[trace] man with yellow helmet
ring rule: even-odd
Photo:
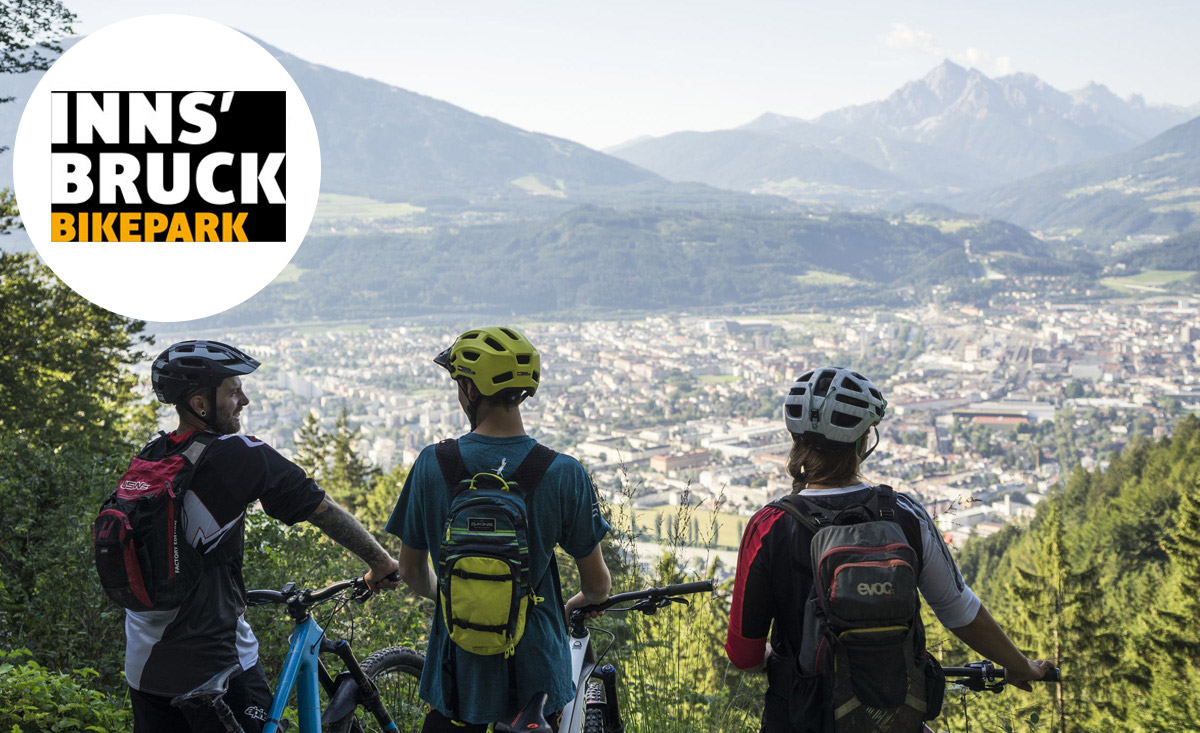
[[[534,695],[546,693],[545,711],[558,711],[575,696],[561,590],[553,549],[558,544],[576,560],[583,589],[565,604],[566,610],[606,600],[611,582],[599,543],[610,527],[601,514],[590,477],[576,459],[541,446],[526,433],[519,406],[537,393],[541,380],[541,357],[523,333],[507,326],[467,330],[433,360],[456,381],[459,401],[471,424],[471,433],[424,448],[411,470],[386,529],[402,540],[399,558],[401,576],[418,593],[437,602],[446,587],[430,565],[445,567],[441,553],[450,534],[448,520],[462,493],[484,475],[523,489],[527,515],[528,575],[533,601],[523,619],[523,633],[511,654],[482,655],[465,651],[451,642],[445,619],[445,597],[437,606],[420,687],[420,697],[432,706],[421,731],[483,732],[489,723],[511,719]],[[551,726],[557,731],[557,714],[547,714]],[[487,519],[477,523],[487,530]]]

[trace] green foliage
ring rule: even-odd
[[[67,287],[32,255],[0,253],[0,432],[54,448],[70,444],[73,450],[105,450],[128,444],[135,435],[145,435],[153,415],[147,410],[134,408],[140,396],[135,392],[136,379],[125,367],[146,358],[135,349],[149,340],[140,334],[144,324],[113,313],[86,300]]]
[[[358,454],[356,446],[361,439],[361,430],[350,425],[347,411],[344,407],[335,422],[333,433],[329,433],[322,429],[313,412],[308,415],[297,437],[297,464],[304,468],[334,500],[351,512],[384,543],[391,540],[384,529],[407,475],[407,470],[399,466],[386,476],[380,469]]]
[[[71,673],[56,672],[39,665],[25,649],[10,652],[0,651],[0,729],[16,733],[40,731],[89,731],[100,733],[128,731],[132,725],[132,715],[125,707],[123,700],[89,688],[88,684],[97,674],[90,668],[74,669]]]
[[[30,649],[38,660],[54,669],[69,669],[84,660],[100,673],[100,684],[113,689],[120,683],[124,649],[123,612],[104,596],[95,577],[90,528],[101,502],[114,489],[133,449],[119,455],[106,456],[30,445],[22,439],[0,431],[0,495],[5,496],[5,531],[0,534],[0,649],[17,646]]]
[[[1200,577],[1200,418],[1190,417],[1178,422],[1171,437],[1155,443],[1136,439],[1100,473],[1074,469],[1061,491],[1040,503],[1035,521],[968,543],[959,557],[965,577],[1027,653],[1057,659],[1065,675],[1062,685],[1035,686],[1035,693],[970,699],[973,731],[981,720],[1001,721],[1001,716],[1038,712],[1049,731],[1089,732],[1099,730],[1172,731],[1200,730],[1200,630],[1200,604],[1194,591]],[[962,715],[949,714],[938,726],[960,732]]]

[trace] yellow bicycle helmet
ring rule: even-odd
[[[490,327],[467,331],[459,336],[453,344],[435,357],[434,362],[448,370],[453,378],[465,377],[473,382],[481,395],[491,396],[505,390],[518,389],[524,397],[536,394],[540,378],[540,356],[528,339],[519,331],[505,327]]]

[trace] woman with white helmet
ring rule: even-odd
[[[726,645],[727,656],[740,670],[767,670],[769,680],[761,731],[916,733],[939,712],[944,682],[936,662],[926,651],[917,590],[943,624],[976,651],[1006,668],[1008,682],[1026,691],[1053,666],[1048,662],[1027,659],[1015,646],[964,581],[932,519],[913,497],[864,482],[859,468],[880,442],[876,427],[886,414],[887,401],[869,378],[848,368],[825,366],[801,374],[783,401],[784,422],[793,439],[787,468],[794,481],[791,494],[767,505],[751,518],[741,542]]]

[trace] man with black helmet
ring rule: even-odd
[[[575,696],[554,548],[557,543],[576,560],[582,590],[564,604],[570,609],[607,600],[611,581],[599,543],[610,527],[601,514],[591,478],[575,458],[545,449],[526,433],[519,406],[536,392],[542,379],[540,354],[522,333],[506,326],[468,330],[433,360],[456,381],[458,399],[471,424],[471,433],[425,448],[412,467],[386,529],[403,540],[399,556],[401,577],[418,593],[436,601],[441,593],[429,559],[439,564],[454,494],[474,474],[490,474],[522,490],[527,500],[528,553],[533,600],[525,617],[523,635],[509,654],[480,655],[455,648],[446,627],[443,604],[437,604],[419,695],[432,706],[424,721],[421,733],[482,733],[490,722],[509,720],[532,699],[544,692],[546,717],[556,730],[558,711]]]
[[[152,458],[198,444],[191,481],[184,496],[183,525],[187,540],[203,557],[203,571],[197,585],[180,607],[165,611],[126,611],[126,672],[133,708],[135,733],[159,733],[163,731],[224,732],[224,725],[209,711],[189,711],[186,715],[170,705],[171,698],[195,688],[233,663],[240,663],[244,671],[232,679],[225,698],[246,732],[262,730],[271,701],[271,692],[258,657],[258,644],[244,616],[246,594],[242,574],[245,508],[257,501],[268,515],[289,525],[308,520],[364,561],[370,568],[364,578],[373,589],[393,588],[398,582],[390,577],[399,565],[353,517],[329,498],[305,472],[262,441],[240,434],[240,412],[249,402],[240,379],[258,369],[259,362],[238,349],[216,341],[183,341],[166,348],[152,364],[152,382],[158,401],[174,405],[179,414],[179,428],[156,439],[139,455]]]

